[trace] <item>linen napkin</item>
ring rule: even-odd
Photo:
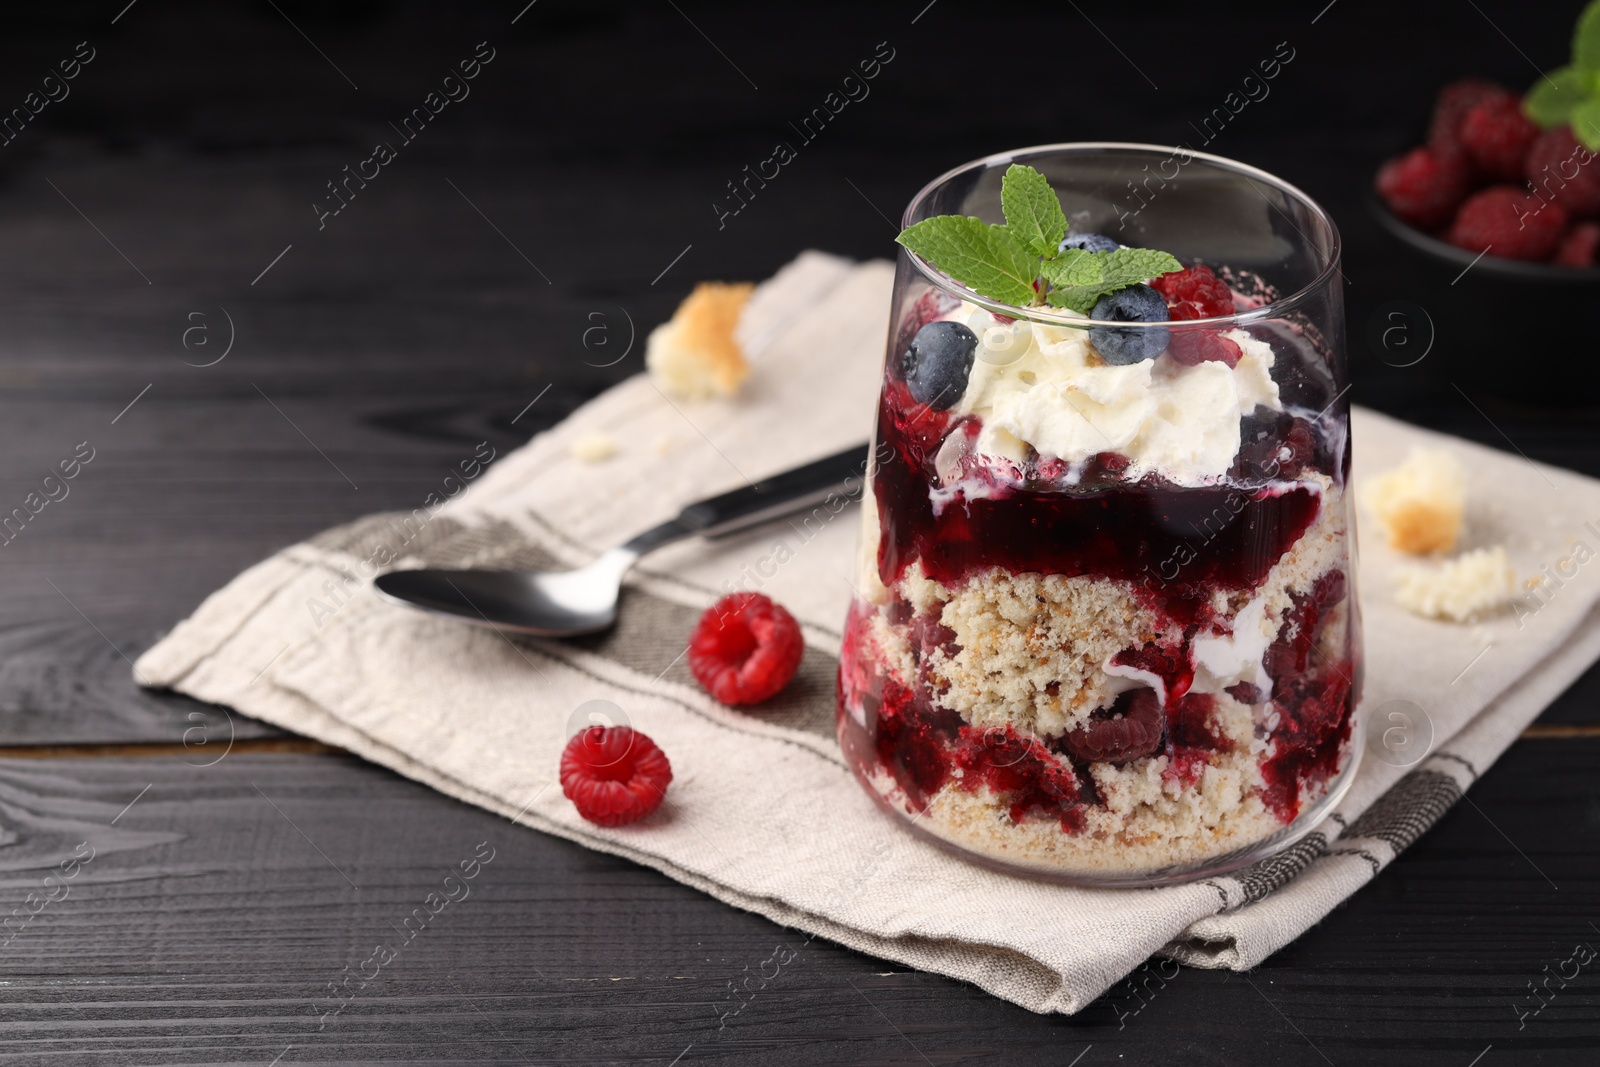
[[[683,542],[650,555],[628,580],[618,626],[607,634],[561,642],[510,637],[380,601],[367,579],[390,566],[576,566],[693,501],[843,448],[868,436],[886,331],[893,267],[806,252],[756,291],[740,326],[755,369],[740,398],[689,405],[670,402],[643,374],[626,380],[483,472],[486,447],[462,457],[458,473],[412,512],[371,516],[287,548],[238,576],[138,660],[141,684],[170,687],[343,748],[527,826],[637,861],[736,906],[884,959],[959,978],[1036,1012],[1075,1013],[1155,953],[1203,967],[1251,968],[1314,924],[1408,847],[1600,652],[1596,566],[1587,566],[1600,534],[1600,483],[1359,410],[1354,415],[1355,469],[1381,470],[1418,442],[1449,448],[1472,472],[1466,546],[1506,544],[1520,575],[1559,574],[1540,597],[1473,627],[1422,620],[1394,605],[1389,574],[1398,561],[1375,537],[1362,541],[1359,583],[1367,631],[1366,713],[1384,730],[1398,708],[1420,762],[1372,748],[1340,807],[1290,850],[1236,874],[1159,890],[1082,890],[979,868],[911,836],[874,808],[843,762],[833,736],[833,675],[853,569],[857,508],[829,509],[728,540]],[[800,619],[808,647],[795,681],[767,706],[733,712],[701,691],[684,664],[685,639],[703,608],[732,588],[761,589]],[[605,830],[582,821],[555,782],[562,745],[590,716],[630,721],[668,752],[676,775],[662,810],[634,826]],[[595,431],[613,437],[619,452],[600,464],[573,458],[573,439]]]

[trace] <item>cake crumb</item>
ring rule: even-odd
[[[1413,448],[1403,463],[1373,478],[1361,488],[1360,500],[1375,516],[1384,530],[1391,548],[1413,555],[1448,552],[1455,546],[1461,530],[1465,502],[1466,472],[1459,460],[1443,449]]]
[[[1515,575],[1504,546],[1474,550],[1439,566],[1407,565],[1396,571],[1397,601],[1405,609],[1423,617],[1462,622],[1467,621],[1507,602],[1515,594]]]
[[[570,452],[573,458],[581,462],[590,463],[600,463],[613,457],[618,451],[617,442],[609,435],[600,431],[586,431],[575,437],[571,443]]]
[[[749,366],[734,333],[744,307],[754,287],[752,283],[705,283],[700,283],[675,312],[672,319],[653,330],[647,341],[646,364],[653,381],[667,394],[687,401],[732,396],[749,374]]]

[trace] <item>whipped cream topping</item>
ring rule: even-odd
[[[1282,411],[1277,384],[1270,377],[1275,358],[1270,345],[1237,328],[1223,334],[1238,345],[1243,355],[1235,369],[1215,361],[1189,366],[1165,357],[1120,367],[1104,363],[1088,343],[1088,331],[1021,320],[1004,324],[976,305],[964,304],[947,318],[966,324],[980,340],[967,387],[953,413],[979,416],[983,426],[971,448],[977,454],[1021,464],[1030,446],[1041,455],[1078,465],[1100,452],[1117,452],[1130,460],[1129,481],[1153,472],[1179,486],[1211,484],[1227,474],[1240,447],[1240,418],[1259,406]]]

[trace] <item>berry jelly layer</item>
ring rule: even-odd
[[[907,412],[892,385],[884,391],[878,430],[879,445],[873,483],[882,532],[878,550],[879,580],[888,587],[902,578],[909,563],[919,561],[924,577],[951,585],[992,566],[1015,572],[1101,576],[1135,582],[1161,601],[1170,614],[1192,620],[1215,588],[1253,589],[1318,516],[1320,494],[1312,484],[1224,484],[1197,488],[1114,482],[1056,490],[993,483],[982,485],[983,495],[969,497],[959,491],[937,508],[929,483],[938,476],[913,418],[934,424],[920,434],[945,430],[945,417],[934,411]],[[967,418],[953,433],[973,427],[977,420]]]

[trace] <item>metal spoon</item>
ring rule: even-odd
[[[697,534],[715,539],[818,504],[831,497],[858,494],[863,481],[867,446],[863,444],[733,491],[689,505],[673,519],[644,532],[580,569],[564,572],[422,569],[391,571],[374,578],[374,587],[387,599],[479,625],[548,637],[576,636],[605,630],[615,623],[621,578],[646,552]]]

